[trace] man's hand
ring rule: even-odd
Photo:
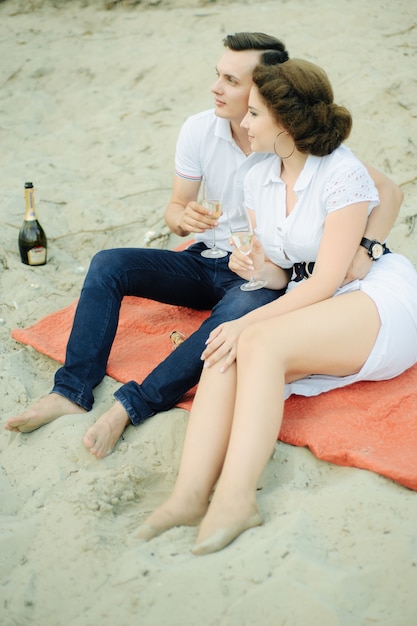
[[[361,279],[365,278],[368,273],[373,262],[369,256],[366,250],[363,246],[360,246],[357,251],[349,267],[345,278],[342,284],[342,286],[357,279],[361,280]]]
[[[179,224],[180,229],[185,233],[203,233],[208,229],[212,229],[216,227],[219,222],[211,216],[210,209],[206,208],[202,205],[195,201],[192,201],[187,204],[180,217]]]

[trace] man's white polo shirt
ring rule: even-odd
[[[246,174],[253,165],[271,156],[270,154],[253,153],[247,157],[237,145],[233,139],[229,121],[216,116],[213,108],[189,117],[184,123],[180,131],[176,147],[175,167],[176,175],[189,180],[201,181],[204,176],[206,189],[206,198],[223,199],[223,215],[216,230],[216,244],[223,249],[232,250],[228,242],[230,235],[226,215],[226,209],[243,200],[244,178]],[[195,240],[204,242],[209,246],[212,241],[212,231],[208,230],[204,233],[195,235]]]

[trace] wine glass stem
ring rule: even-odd
[[[213,228],[212,233],[212,241],[213,249],[217,248],[216,247],[216,241],[215,228]]]

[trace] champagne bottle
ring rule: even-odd
[[[26,182],[24,192],[26,207],[23,226],[20,230],[18,239],[21,261],[25,264],[33,266],[46,264],[47,258],[47,239],[44,231],[37,218],[34,199],[34,190],[32,182]]]

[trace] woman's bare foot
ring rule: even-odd
[[[122,434],[127,426],[130,422],[129,416],[120,402],[116,401],[114,405],[95,422],[87,431],[83,439],[83,443],[90,451],[93,455],[100,459],[104,458],[112,452]]]
[[[207,510],[207,504],[200,504],[195,501],[185,503],[175,496],[171,496],[166,502],[155,510],[137,530],[134,534],[137,537],[148,541],[168,530],[177,526],[192,526],[196,525],[200,522]]]
[[[197,540],[191,552],[196,555],[203,555],[218,551],[227,546],[246,530],[263,524],[263,518],[256,505],[249,507],[240,507],[235,504],[229,507],[225,506],[213,512],[211,505],[208,513],[201,524]]]
[[[51,393],[38,401],[35,404],[18,416],[9,418],[4,426],[6,430],[25,433],[30,432],[64,415],[86,413],[84,409],[61,395],[55,393]]]

